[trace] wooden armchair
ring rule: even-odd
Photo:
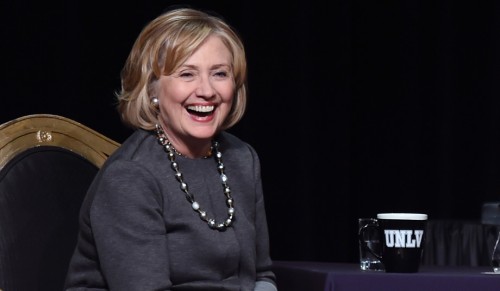
[[[75,121],[64,117],[46,114],[36,114],[22,117],[0,125],[0,290],[45,290],[49,291],[62,290],[68,264],[76,243],[78,226],[78,217],[80,205],[90,184],[98,170],[110,154],[118,148],[118,143]]]

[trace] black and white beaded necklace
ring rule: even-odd
[[[207,213],[200,207],[199,203],[195,201],[194,195],[188,191],[188,184],[184,181],[182,173],[180,171],[179,166],[175,160],[175,155],[182,155],[173,146],[167,137],[161,125],[156,124],[156,131],[158,142],[164,149],[171,163],[171,166],[175,173],[175,177],[180,184],[180,188],[184,193],[193,210],[198,213],[201,219],[206,222],[211,229],[223,231],[232,225],[234,218],[235,211],[233,205],[233,200],[230,189],[227,183],[227,177],[224,171],[224,166],[222,160],[222,154],[218,148],[219,145],[217,141],[212,141],[211,151],[217,163],[217,168],[222,182],[224,194],[226,198],[226,202],[228,209],[228,218],[222,223],[218,223],[212,218],[208,218]]]

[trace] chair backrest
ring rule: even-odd
[[[491,257],[494,244],[500,230],[500,226],[491,224],[486,224],[481,221],[477,220],[439,219],[430,219],[427,225],[425,246],[422,261],[423,265],[452,266],[491,266]]]
[[[118,143],[75,121],[61,116],[46,114],[36,114],[22,117],[0,125],[0,290],[8,291],[13,290],[62,290],[69,261],[75,246],[77,237],[79,209],[88,188],[98,170],[110,154],[118,148]]]
[[[481,222],[482,224],[491,225],[496,225],[500,226],[500,201],[493,201],[489,202],[485,202],[482,204],[481,213]]]

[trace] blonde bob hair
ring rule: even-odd
[[[232,54],[232,72],[235,85],[235,94],[231,110],[222,125],[222,129],[230,128],[241,119],[245,111],[247,100],[247,68],[245,52],[242,41],[236,31],[221,18],[192,8],[179,8],[167,12],[157,17],[144,27],[135,42],[121,72],[121,90],[116,94],[118,101],[118,110],[124,123],[133,128],[141,128],[147,130],[154,129],[158,121],[158,109],[150,103],[154,93],[153,88],[155,82],[163,75],[170,75],[184,63],[199,47],[209,36],[216,35],[222,40]]]

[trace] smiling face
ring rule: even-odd
[[[220,129],[232,106],[235,87],[232,69],[232,54],[218,36],[210,36],[179,68],[169,75],[160,77],[156,88],[160,106],[160,121],[171,142],[178,151],[185,154],[198,151],[199,148],[205,148],[210,146],[210,142],[213,137]]]

